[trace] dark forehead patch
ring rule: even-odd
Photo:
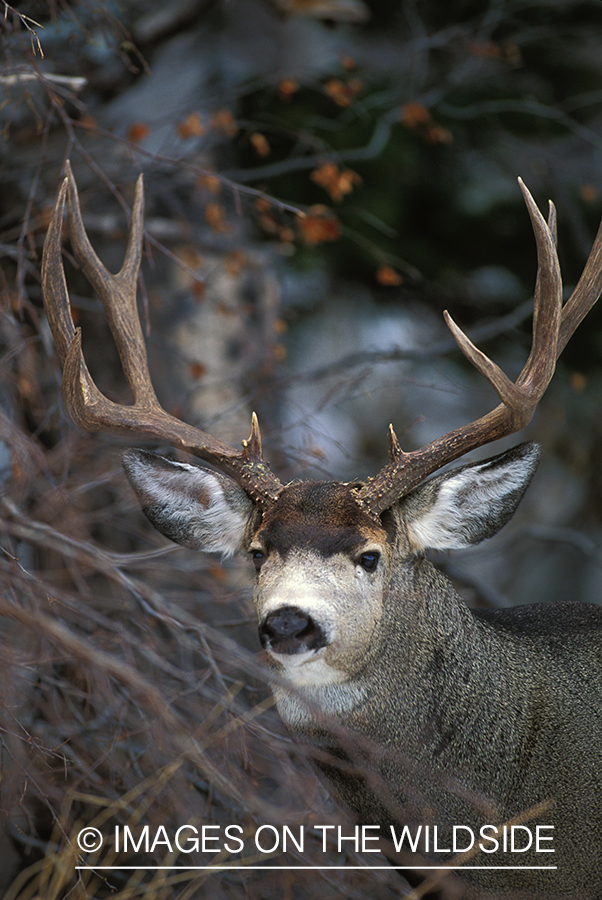
[[[265,515],[256,537],[284,556],[294,548],[310,548],[325,556],[340,552],[352,552],[370,540],[385,540],[385,533],[371,517],[361,509],[348,486],[337,482],[309,482],[289,485],[282,493],[277,501]]]

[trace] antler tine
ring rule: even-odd
[[[137,310],[137,283],[142,254],[144,202],[142,174],[138,177],[124,262],[120,271],[115,275],[109,273],[93,249],[84,227],[77,188],[68,160],[66,166],[69,199],[68,216],[70,239],[75,256],[88,280],[100,298],[118,351],[126,379],[134,397],[135,403],[160,409],[150,376],[144,339]]]
[[[533,335],[532,346],[527,362],[517,380],[525,394],[530,393],[530,397],[525,402],[528,414],[527,425],[539,400],[545,391],[554,373],[557,356],[557,346],[562,310],[562,281],[555,240],[556,222],[555,209],[551,203],[549,217],[554,233],[545,222],[530,193],[519,177],[519,184],[529,213],[537,247],[538,269],[534,294]]]
[[[61,185],[55,206],[46,235],[42,258],[41,272],[42,286],[44,298],[53,298],[53,303],[45,303],[48,321],[62,363],[64,363],[75,334],[75,329],[71,314],[68,292],[62,260],[61,236],[63,218],[68,186],[66,178]]]
[[[563,310],[561,273],[556,250],[556,212],[551,202],[547,224],[524,183],[518,179],[531,221],[537,248],[538,270],[534,296],[533,337],[529,358],[515,383],[511,382],[499,367],[477,348],[445,312],[445,320],[462,352],[490,383],[502,401],[497,407],[482,417],[437,439],[419,450],[405,453],[390,439],[390,461],[377,476],[358,490],[358,500],[376,516],[426,477],[471,450],[520,430],[528,424],[553,375],[557,358],[580,322],[599,297],[602,290],[602,224],[579,282]]]
[[[168,414],[159,404],[151,381],[145,345],[137,309],[136,292],[143,240],[143,192],[142,175],[138,181],[124,263],[117,275],[109,273],[92,248],[84,227],[75,180],[67,163],[67,176],[61,186],[44,245],[42,265],[42,286],[47,316],[63,366],[63,400],[68,413],[76,425],[87,431],[104,430],[153,438],[185,450],[214,465],[239,483],[255,501],[265,506],[275,501],[283,486],[261,458],[261,440],[257,418],[253,413],[251,436],[239,451]],[[68,197],[69,227],[74,253],[86,276],[100,297],[117,347],[124,372],[134,398],[134,405],[120,405],[106,398],[97,388],[91,377],[82,354],[80,329],[74,329],[61,251],[61,234],[64,209]]]

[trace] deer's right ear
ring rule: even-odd
[[[208,469],[169,460],[149,451],[141,450],[129,450],[124,454],[123,463],[126,474],[141,503],[143,511],[154,526],[163,534],[175,542],[190,548],[229,555],[244,549],[246,537],[255,512],[255,505],[243,489],[230,478]]]

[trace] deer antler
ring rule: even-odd
[[[259,505],[267,506],[276,500],[284,487],[264,462],[258,423],[253,413],[251,434],[241,452],[168,414],[159,404],[151,382],[144,342],[136,305],[136,291],[143,237],[143,199],[142,176],[138,180],[125,259],[121,272],[111,275],[96,256],[84,229],[75,180],[67,162],[67,176],[62,184],[45,242],[42,266],[42,284],[48,319],[63,365],[63,400],[72,420],[85,430],[104,430],[148,436],[187,450],[233,477]],[[536,238],[538,269],[534,299],[533,337],[531,353],[516,382],[510,381],[500,368],[478,349],[445,311],[445,320],[462,352],[492,385],[502,403],[482,417],[439,438],[414,452],[403,452],[391,425],[389,432],[389,463],[372,479],[357,489],[357,500],[375,517],[433,472],[470,451],[526,427],[552,377],[558,356],[602,291],[602,224],[581,277],[569,300],[562,307],[562,284],[556,248],[556,212],[551,202],[547,224],[522,181],[518,179]],[[103,304],[135,404],[119,405],[106,398],[93,383],[82,354],[80,329],[74,329],[61,254],[61,227],[68,195],[70,240],[76,257]]]
[[[579,324],[598,298],[602,290],[602,229],[601,225],[582,275],[571,296],[563,307],[561,275],[556,249],[556,219],[554,205],[550,203],[549,219],[546,223],[524,183],[519,180],[534,232],[538,258],[538,270],[534,298],[533,335],[532,347],[528,360],[515,383],[511,382],[499,367],[477,348],[445,312],[445,320],[462,352],[490,383],[502,402],[493,410],[471,423],[452,431],[419,449],[408,453],[403,452],[391,425],[389,431],[389,462],[380,472],[357,491],[358,500],[372,514],[377,515],[435,471],[472,450],[522,429],[530,422],[535,410],[553,375],[557,359]]]
[[[143,176],[138,179],[124,264],[117,275],[110,274],[93,250],[84,228],[75,180],[67,161],[67,175],[62,184],[45,241],[42,264],[42,285],[47,316],[63,366],[63,400],[67,411],[75,424],[87,431],[102,430],[147,436],[189,451],[194,455],[213,464],[240,484],[255,501],[264,507],[273,502],[281,492],[282,485],[263,460],[261,439],[257,418],[253,413],[251,434],[248,440],[242,442],[243,450],[237,450],[168,414],[159,404],[150,378],[146,350],[136,304],[136,292],[143,240]],[[124,372],[134,398],[134,405],[122,405],[112,402],[99,391],[91,377],[82,354],[81,333],[73,324],[61,252],[61,236],[64,208],[68,197],[69,227],[72,247],[85,275],[101,299],[119,354]]]

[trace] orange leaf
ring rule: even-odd
[[[362,90],[363,86],[360,80],[355,78],[346,83],[340,79],[330,79],[324,86],[325,93],[338,105],[345,108],[350,106],[358,93]]]
[[[180,137],[185,138],[202,136],[206,130],[199,113],[194,112],[177,125],[177,130]]]
[[[206,365],[199,361],[196,361],[189,364],[189,369],[191,377],[195,379],[199,379],[203,377],[206,373],[207,369]]]
[[[238,132],[238,125],[231,111],[227,109],[223,109],[215,112],[211,118],[210,126],[214,129],[220,131],[229,137],[234,137]]]
[[[218,203],[208,203],[205,208],[205,219],[213,231],[217,233],[226,233],[231,230],[231,226],[226,220],[224,207]]]
[[[376,279],[378,283],[384,286],[396,286],[403,283],[403,277],[389,265],[381,265],[377,270],[376,275]]]
[[[596,201],[599,196],[599,192],[597,187],[593,184],[583,184],[580,189],[579,192],[583,200],[587,203],[591,203]]]
[[[270,146],[265,136],[259,132],[255,132],[250,135],[250,141],[257,155],[261,157],[266,157],[270,152]]]
[[[191,286],[191,290],[193,295],[197,301],[203,301],[206,291],[206,285],[204,281],[200,281],[195,279]]]
[[[144,139],[150,132],[150,127],[144,123],[135,123],[131,125],[128,131],[128,139],[133,143],[138,143]]]
[[[426,142],[431,144],[444,143],[449,143],[453,140],[452,133],[447,129],[437,124],[434,123],[424,130],[423,138]]]
[[[341,235],[342,230],[340,222],[332,212],[325,206],[320,204],[310,207],[309,213],[304,217],[299,217],[297,221],[298,229],[304,241],[309,245],[315,245],[324,242],[337,240]]]
[[[85,113],[78,121],[79,127],[88,128],[94,128],[98,127],[97,120],[89,113]]]
[[[228,275],[232,277],[238,277],[249,265],[249,260],[247,254],[241,249],[236,249],[227,253],[224,258],[224,268]]]
[[[329,193],[333,201],[340,202],[345,196],[353,191],[355,185],[360,184],[362,180],[360,175],[349,168],[341,171],[335,163],[330,162],[313,171],[310,175],[311,179]]]
[[[217,175],[208,171],[196,178],[196,184],[201,188],[206,190],[211,194],[215,196],[219,194],[221,190],[221,181]]]
[[[452,141],[453,137],[450,131],[434,121],[430,112],[426,107],[419,103],[410,102],[405,104],[402,108],[400,116],[400,121],[408,127],[417,131],[426,143],[434,144],[439,143],[448,143]]]
[[[409,102],[404,104],[401,111],[400,120],[406,125],[411,128],[415,128],[429,123],[432,119],[430,111],[424,105],[413,102]]]
[[[573,372],[570,376],[570,384],[573,390],[577,392],[582,392],[586,388],[587,384],[587,377],[583,374],[579,372]]]
[[[279,240],[285,244],[291,244],[295,239],[295,235],[294,230],[290,227],[286,226],[282,226],[278,232],[278,236]]]
[[[279,96],[282,101],[289,101],[292,97],[299,89],[299,85],[293,78],[285,78],[278,83],[278,92]]]
[[[262,213],[267,213],[271,211],[272,207],[271,203],[266,197],[258,196],[255,201],[255,206],[258,211]]]
[[[502,55],[502,50],[499,46],[492,42],[476,42],[468,44],[468,51],[475,57],[483,59],[499,59]]]

